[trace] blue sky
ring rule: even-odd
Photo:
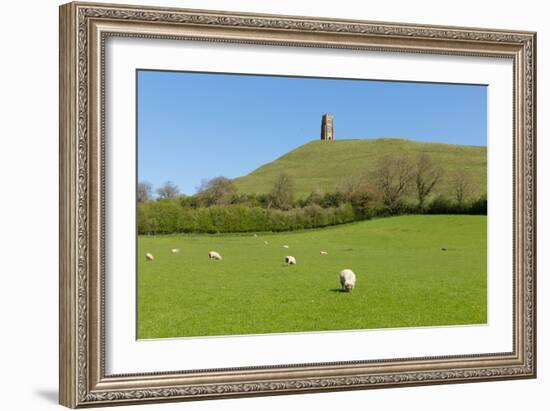
[[[138,106],[138,180],[151,182],[155,188],[169,180],[177,184],[183,194],[193,194],[202,180],[222,175],[231,178],[247,174],[262,165],[311,140],[319,139],[322,113],[334,113],[335,139],[359,139],[389,137],[398,137],[414,140],[469,145],[486,145],[487,131],[487,86],[334,79],[195,73],[139,70],[137,74]]]

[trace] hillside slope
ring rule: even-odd
[[[314,190],[327,191],[333,190],[339,183],[351,176],[366,176],[373,170],[379,159],[388,154],[397,153],[409,155],[413,159],[423,152],[430,155],[435,165],[443,168],[445,174],[434,190],[434,195],[439,194],[450,195],[451,189],[450,176],[458,170],[463,169],[472,179],[472,196],[478,196],[486,193],[487,175],[487,162],[486,147],[452,145],[448,144],[417,142],[409,140],[392,138],[382,139],[342,140],[327,142],[318,140],[307,143],[293,150],[279,158],[258,168],[246,176],[234,179],[239,191],[246,193],[265,193],[269,191],[275,178],[280,172],[285,171],[294,179],[297,198],[303,198]]]

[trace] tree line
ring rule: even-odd
[[[415,158],[406,155],[392,154],[380,159],[373,171],[363,176],[350,177],[341,181],[334,190],[328,192],[314,191],[304,198],[296,198],[294,181],[288,173],[282,172],[274,178],[268,193],[240,193],[232,180],[222,176],[203,181],[197,189],[197,193],[189,196],[180,194],[178,187],[172,182],[167,182],[155,190],[149,182],[140,182],[137,187],[138,215],[138,233],[143,234],[186,232],[203,232],[207,233],[226,232],[285,231],[328,226],[379,217],[403,214],[487,214],[487,196],[473,197],[473,182],[465,171],[459,171],[446,175],[441,167],[435,166],[430,156],[423,154]],[[447,179],[449,190],[447,195],[430,196],[443,179]]]

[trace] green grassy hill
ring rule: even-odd
[[[379,159],[388,154],[396,153],[407,154],[413,158],[422,153],[428,153],[432,158],[434,165],[442,167],[445,173],[433,194],[449,195],[451,190],[449,179],[453,172],[462,169],[471,177],[473,190],[471,194],[476,197],[486,193],[487,177],[486,179],[487,162],[486,147],[453,145],[448,144],[417,142],[409,140],[393,138],[384,139],[338,140],[332,142],[312,141],[257,169],[248,175],[234,180],[239,191],[246,193],[265,193],[269,191],[273,181],[280,172],[285,171],[294,179],[297,198],[303,198],[316,189],[324,192],[333,190],[342,181],[350,176],[363,176],[372,171]]]

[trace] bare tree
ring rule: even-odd
[[[317,188],[311,192],[309,196],[305,199],[304,204],[306,205],[310,205],[315,204],[319,205],[323,202],[324,194],[321,190]]]
[[[274,206],[273,207],[285,210],[291,208],[293,204],[294,198],[294,184],[292,179],[289,174],[285,172],[281,172],[276,178],[273,184],[272,189],[269,194],[270,201],[268,207]]]
[[[471,192],[472,184],[471,178],[464,170],[460,170],[455,172],[452,178],[452,188],[454,196],[456,200],[459,204],[463,204],[463,203],[467,197]]]
[[[367,209],[371,207],[375,204],[379,204],[381,200],[379,192],[372,186],[372,184],[366,176],[348,176],[339,182],[337,188],[337,192],[342,193],[345,199],[351,203],[356,209]]]
[[[150,200],[152,196],[152,184],[144,181],[145,182],[139,182],[137,186],[137,199],[138,203],[141,203]]]
[[[361,185],[366,179],[357,175],[348,175],[339,181],[336,186],[336,191],[341,192],[348,200],[351,195],[351,193],[355,191],[357,187]]]
[[[442,168],[437,168],[433,165],[431,157],[424,153],[419,156],[417,160],[416,167],[414,171],[414,175],[420,210],[424,207],[426,197],[428,196],[440,179],[443,173]]]
[[[376,168],[373,173],[373,178],[376,185],[381,192],[383,203],[391,213],[396,212],[403,198],[410,188],[410,184],[414,174],[414,167],[406,156],[394,154],[382,157],[379,161]]]
[[[172,198],[176,197],[179,193],[179,188],[173,182],[169,181],[166,181],[161,187],[157,188],[156,193],[160,196],[158,197],[166,199],[168,198]]]
[[[203,202],[206,206],[217,205],[225,205],[230,204],[237,193],[237,189],[233,181],[225,177],[221,176],[208,180],[203,180],[198,188],[198,196],[201,202]]]

